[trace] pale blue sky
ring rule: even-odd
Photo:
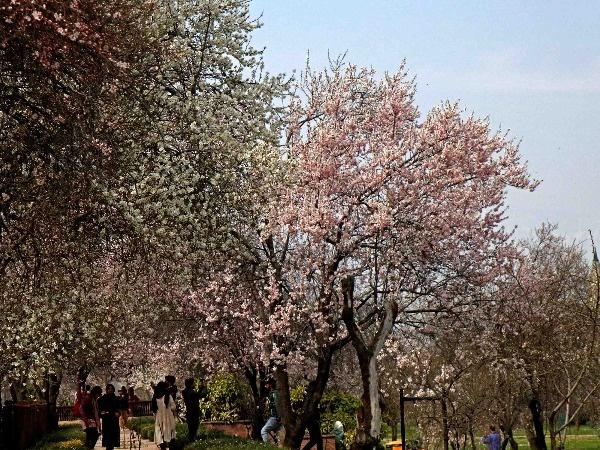
[[[582,240],[587,238],[587,229],[591,228],[600,241],[600,24],[600,1],[459,1],[349,0],[251,0],[252,17],[262,14],[263,28],[254,33],[254,45],[266,47],[265,62],[270,72],[289,72],[303,69],[308,51],[313,69],[326,65],[328,52],[334,56],[347,51],[347,61],[360,66],[371,66],[380,71],[394,71],[405,58],[411,74],[416,75],[418,88],[417,101],[422,112],[445,99],[458,100],[466,111],[490,117],[494,126],[511,130],[511,135],[522,140],[521,150],[534,176],[545,180],[535,193],[510,193],[508,225],[518,225],[517,236],[524,236],[543,221],[557,222],[561,233]]]

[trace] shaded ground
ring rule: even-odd
[[[276,446],[266,445],[256,441],[229,436],[216,432],[201,432],[198,441],[190,444],[184,441],[187,431],[185,425],[178,424],[177,434],[181,437],[175,445],[170,448],[177,450],[278,450]],[[28,450],[85,450],[84,443],[85,436],[78,422],[61,423],[59,430],[46,436]],[[142,438],[141,447],[137,432],[133,434],[129,430],[125,430],[121,437],[121,449],[141,448],[143,450],[156,450],[157,446],[150,439]],[[147,436],[151,428],[153,434],[153,418],[141,418],[131,422],[130,425]],[[95,449],[101,449],[101,439],[99,439]]]

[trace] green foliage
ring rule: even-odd
[[[290,392],[290,397],[292,404],[292,405],[299,406],[301,405],[305,395],[305,386],[303,385],[296,385]]]
[[[336,390],[327,390],[324,393],[320,403],[321,417],[321,431],[327,434],[331,433],[335,422],[339,421],[343,424],[346,437],[352,436],[357,424],[356,418],[356,414],[360,406],[360,399],[350,394]],[[301,408],[305,393],[305,387],[301,384],[292,389],[290,393],[292,404],[297,411]]]
[[[81,428],[81,426],[76,424],[70,424],[68,425],[61,425],[58,430],[47,435],[35,444],[30,450],[85,450],[84,441],[85,443],[85,435]]]
[[[229,422],[239,420],[243,410],[248,401],[249,393],[247,387],[234,374],[220,374],[215,376],[209,381],[207,386],[208,392],[208,397],[201,400],[200,403],[201,412],[205,420],[224,421]]]
[[[334,421],[339,421],[343,424],[346,437],[355,430],[357,424],[356,415],[360,405],[360,399],[350,394],[335,390],[329,390],[324,393],[320,404],[322,409],[321,422],[321,429],[323,433],[330,433],[333,428]]]

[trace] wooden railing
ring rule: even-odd
[[[130,415],[135,417],[146,416],[152,416],[151,407],[151,401],[130,401],[129,404]],[[57,411],[59,419],[59,421],[66,421],[77,420],[77,418],[73,417],[72,410],[72,405],[65,406],[61,406],[57,407]]]
[[[33,402],[21,402],[19,403],[5,405],[2,409],[2,413],[0,419],[0,449],[11,450],[22,450],[26,448],[49,431],[49,411],[47,403]]]

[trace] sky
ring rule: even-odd
[[[589,247],[588,228],[600,243],[600,73],[600,1],[505,1],[307,0],[250,0],[252,18],[262,17],[263,27],[253,33],[253,44],[259,48],[265,47],[264,59],[269,72],[299,73],[305,66],[308,54],[313,69],[325,68],[329,57],[346,53],[345,61],[360,66],[372,67],[380,73],[397,70],[404,58],[410,74],[416,77],[417,89],[416,101],[423,116],[432,106],[446,100],[458,101],[465,112],[489,118],[494,128],[504,130],[521,142],[520,149],[533,177],[544,181],[535,192],[509,191],[507,227],[516,227],[516,237],[527,237],[542,222],[557,223],[559,232]]]

